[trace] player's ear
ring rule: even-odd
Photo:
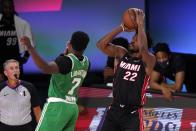
[[[4,70],[4,73],[6,77],[7,75],[7,71]]]
[[[67,45],[68,50],[72,50],[72,45],[70,41]]]
[[[64,53],[65,55],[69,53],[70,53],[71,49],[72,51],[72,46],[69,40],[66,44],[66,45]]]
[[[70,43],[70,41],[67,41],[65,45],[66,48]]]

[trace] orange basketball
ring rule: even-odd
[[[130,8],[126,10],[123,14],[122,21],[124,24],[124,26],[131,30],[131,29],[135,29],[137,27],[136,18],[136,14],[134,9],[132,8]]]

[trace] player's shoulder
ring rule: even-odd
[[[64,61],[69,60],[71,60],[71,57],[68,55],[64,55],[63,53],[59,55],[56,57],[56,60]]]

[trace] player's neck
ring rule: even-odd
[[[83,53],[78,51],[74,51],[74,49],[72,53],[79,58],[83,57]]]

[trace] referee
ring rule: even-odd
[[[31,83],[23,81],[18,79],[20,74],[19,62],[13,59],[10,59],[5,62],[3,66],[4,68],[4,73],[8,80],[4,82],[0,83],[0,131],[32,131],[34,130],[32,126],[32,121],[31,110],[34,113],[36,121],[38,122],[40,117],[41,111],[37,94],[35,90],[35,88]]]

